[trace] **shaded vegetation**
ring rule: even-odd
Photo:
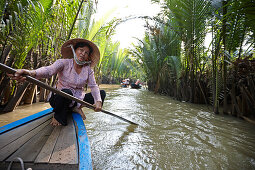
[[[254,73],[254,32],[255,4],[253,0],[244,0],[240,1],[234,0],[224,0],[220,1],[212,0],[185,0],[181,1],[175,0],[165,0],[161,3],[162,9],[162,13],[157,17],[150,19],[154,20],[155,24],[146,26],[148,29],[145,38],[130,52],[137,62],[140,61],[140,66],[144,71],[148,84],[149,90],[172,96],[178,100],[196,103],[203,103],[212,105],[215,113],[219,113],[219,106],[223,105],[223,113],[235,115],[242,117],[255,117],[254,106],[255,94],[253,88],[255,82]],[[205,46],[205,41],[210,41],[210,46]],[[239,70],[245,70],[245,75]],[[161,2],[154,0],[157,3]]]

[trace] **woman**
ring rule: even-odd
[[[101,90],[100,92],[98,85],[96,83],[93,70],[92,68],[97,64],[100,58],[100,53],[98,48],[93,42],[83,39],[78,38],[69,40],[62,45],[61,49],[61,53],[64,59],[60,59],[55,62],[51,65],[34,70],[21,69],[16,72],[13,79],[20,81],[25,81],[24,73],[38,79],[43,78],[48,78],[55,74],[59,75],[58,76],[58,81],[56,85],[56,88],[76,97],[85,101],[95,106],[95,111],[100,111],[105,97],[106,96],[105,91]],[[86,117],[82,110],[82,105],[56,94],[52,94],[49,100],[51,106],[52,106],[55,113],[51,123],[54,126],[63,125],[67,125],[67,115],[73,111],[79,113],[84,120]],[[91,93],[84,94],[84,87],[87,83],[91,89]]]

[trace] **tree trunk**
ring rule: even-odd
[[[234,84],[231,90],[231,94],[232,108],[232,115],[241,115],[241,112],[236,100],[235,86]]]
[[[14,110],[21,100],[29,84],[29,82],[25,82],[25,83],[22,84],[24,85],[19,86],[16,94],[8,103],[4,109],[3,112],[10,112]]]
[[[215,49],[215,53],[214,53],[212,58],[213,62],[213,105],[215,114],[219,114],[219,90],[218,83],[219,85],[218,80],[219,82],[218,75],[219,77],[218,70],[218,65],[219,65],[217,61],[218,61],[219,51],[220,53],[221,44],[222,34],[221,34],[215,47],[216,47]]]
[[[3,98],[1,98],[1,104],[6,105],[6,102],[7,104],[11,95],[11,85],[9,80],[7,84],[6,82],[6,87],[3,92],[2,95]]]
[[[46,96],[46,89],[45,89],[41,87],[40,88],[40,93],[39,102],[45,102]],[[46,80],[42,81],[45,83],[46,83]]]
[[[70,30],[69,29],[68,40],[69,40],[71,36],[74,26],[78,16],[79,12],[81,11],[82,5],[84,1],[85,0],[82,0],[80,3],[80,4],[78,9],[74,20]]]
[[[227,49],[226,48],[226,28],[227,30],[226,23],[226,19],[224,18],[223,21],[222,26],[223,24],[222,33],[224,50],[223,57],[223,89],[224,93],[223,108],[223,113],[226,114],[227,114],[227,85],[226,81],[227,75],[227,64],[226,62],[227,58],[225,54],[224,54]],[[223,9],[223,15],[225,18],[225,16],[227,13],[227,3],[229,3],[225,0],[222,1]]]
[[[6,63],[7,56],[8,56],[11,50],[12,45],[7,45],[6,49],[5,47],[4,50],[1,56],[1,61],[0,62],[4,64]]]
[[[6,88],[7,87],[8,87],[10,80],[10,78],[6,76],[5,76],[0,85],[0,100],[2,100],[3,96],[4,93],[3,93]]]
[[[16,53],[15,52],[11,54],[7,63],[6,64],[7,66],[11,66],[13,64],[15,55]],[[0,79],[2,82],[2,80],[4,76],[4,72],[1,72],[0,75]],[[4,62],[3,64],[5,64]]]
[[[23,98],[24,104],[32,104],[34,99],[34,96],[36,89],[37,86],[34,84],[30,84],[30,85],[26,91],[26,93]]]
[[[160,77],[159,74],[157,80],[156,85],[154,90],[154,94],[158,93],[159,87],[160,89]]]
[[[37,103],[38,99],[37,101],[37,97],[38,87],[36,86],[33,99],[32,103]]]

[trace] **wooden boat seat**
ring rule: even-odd
[[[13,164],[12,169],[20,169],[20,164],[15,158],[19,157],[23,160],[25,164],[25,168],[40,169],[78,169],[79,167],[77,138],[76,137],[75,126],[73,122],[72,115],[68,120],[68,126],[60,126],[54,127],[50,124],[53,113],[47,115],[15,128],[10,130],[6,133],[0,134],[0,169],[6,169],[12,160],[16,160]]]

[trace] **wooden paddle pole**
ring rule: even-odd
[[[68,99],[72,100],[81,104],[88,108],[89,108],[94,110],[95,108],[96,107],[89,103],[79,99],[75,97],[57,89],[50,86],[28,75],[23,75],[25,76],[27,81],[35,84],[41,87],[51,91]],[[12,68],[1,63],[0,64],[0,70],[1,70],[10,74],[15,74],[16,72],[16,70]],[[138,125],[138,124],[124,118],[110,112],[106,111],[102,109],[101,112],[105,113],[112,116],[116,117],[126,122],[130,123],[134,125]]]

